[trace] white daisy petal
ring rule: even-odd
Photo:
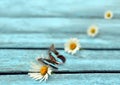
[[[39,82],[42,82],[45,78],[45,76],[43,76]]]
[[[44,76],[38,75],[35,80],[38,80],[42,78]]]
[[[35,81],[39,76],[37,74],[36,76],[34,76]]]
[[[112,11],[106,11],[104,15],[104,18],[106,19],[110,19],[114,16],[113,15]]]
[[[45,82],[48,78],[48,74],[46,74],[45,77]]]
[[[77,51],[72,51],[72,55],[74,55],[76,52]]]
[[[42,79],[43,76],[39,76],[36,80],[38,80]]]
[[[38,73],[33,74],[36,76],[34,77],[40,76],[42,74]]]
[[[28,73],[28,75],[32,76],[36,75],[36,73]]]
[[[52,70],[50,69],[48,69],[48,74],[51,75]]]
[[[68,49],[68,53],[71,53],[73,51],[69,50]]]
[[[40,80],[41,83],[44,79],[46,81],[48,78],[48,74],[51,75],[52,70],[50,69],[51,68],[45,65],[41,66],[42,65],[38,65],[34,63],[32,63],[31,69],[32,67],[31,71],[35,71],[33,72],[28,73],[28,75],[32,78],[36,80]],[[37,73],[33,73],[35,72],[39,72]]]
[[[44,76],[39,75],[41,74],[37,75],[38,74],[34,75],[34,74],[29,77],[31,77],[36,80],[40,79]]]
[[[64,46],[66,46],[64,48],[66,53],[67,52],[73,54],[77,52],[79,50],[80,46],[79,40],[76,38],[72,38],[70,39],[66,42]]]
[[[33,74],[31,74],[30,77],[35,77],[35,75]]]
[[[94,25],[93,25],[89,27],[87,31],[87,34],[92,37],[95,37],[98,33],[98,27]]]
[[[35,74],[31,74],[30,77],[34,78],[38,75]]]

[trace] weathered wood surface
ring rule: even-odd
[[[49,80],[47,82],[43,82],[40,84],[40,82],[38,81],[36,81],[30,78],[26,75],[4,75],[0,76],[0,80],[1,80],[0,84],[5,85],[23,85],[23,84],[27,85],[57,85],[55,84],[60,85],[71,85],[75,84],[86,85],[90,84],[91,85],[119,85],[120,83],[120,74],[62,74],[56,75],[58,74],[53,74],[50,78],[49,76]]]
[[[113,73],[92,73],[88,74],[88,73],[84,74],[80,73],[74,74],[53,74],[47,82],[42,83],[42,85],[70,85],[74,84],[87,85],[120,85],[120,79],[119,81],[120,74],[115,72],[115,71],[119,72],[120,70],[120,33],[119,29],[120,27],[119,22],[120,14],[119,9],[120,11],[120,5],[119,7],[120,1],[118,0],[91,0],[87,1],[81,0],[64,0],[66,1],[58,0],[53,0],[51,1],[47,0],[41,1],[43,0],[33,0],[29,1],[23,0],[0,0],[0,85],[21,85],[26,84],[33,85],[39,85],[39,82],[31,79],[28,75],[22,73],[18,75],[13,72],[28,72],[30,66],[30,62],[34,61],[35,63],[35,58],[41,54],[46,54],[47,49],[50,45],[54,43],[59,52],[64,55],[67,59],[66,64],[59,66],[59,71],[73,71],[75,72],[88,70],[89,72],[94,70],[99,71],[114,71],[114,75]],[[79,51],[76,55],[72,55],[65,53],[63,49],[64,48],[64,44],[70,37],[77,37],[80,41],[83,50]],[[99,29],[99,35],[94,38],[89,37],[86,32],[87,28],[92,25],[96,25]],[[113,13],[113,19],[109,20],[104,19],[104,14],[107,10],[111,10]]]
[[[108,35],[102,36],[104,35],[99,35],[99,39],[98,37],[94,38],[90,38],[90,37],[86,35],[88,34],[69,34],[63,33],[65,34],[57,33],[58,34],[54,33],[46,33],[48,34],[40,33],[33,33],[29,34],[26,33],[22,34],[0,34],[0,44],[1,42],[0,47],[2,48],[6,47],[17,48],[15,47],[22,48],[45,48],[43,47],[47,48],[52,44],[54,43],[57,49],[58,48],[64,48],[64,44],[68,39],[72,37],[77,37],[80,41],[80,45],[81,43],[82,48],[104,48],[102,49],[109,48],[113,49],[115,48],[120,49],[120,43],[119,45],[120,39],[119,34],[118,36]]]
[[[75,71],[92,70],[119,70],[120,68],[120,64],[119,66],[120,60],[120,51],[103,51],[87,50],[83,50],[79,52],[75,55],[71,55],[66,53],[62,50],[59,50],[60,53],[65,56],[67,60],[65,64],[60,66],[59,67],[59,71],[63,71],[61,70],[68,71]],[[44,54],[46,55],[47,51],[45,50],[0,50],[0,55],[1,53],[0,60],[0,72],[19,71],[29,71],[31,63],[32,62],[38,62],[35,60],[39,55]],[[47,58],[47,56],[44,57]]]
[[[117,0],[111,0],[107,1],[103,0],[99,1],[100,0],[92,0],[88,1],[80,0],[73,0],[69,1],[69,0],[64,1],[60,0],[55,0],[51,1],[45,0],[44,1],[40,0],[33,0],[29,1],[23,0],[12,0],[11,2],[8,0],[1,0],[0,3],[0,7],[1,11],[0,12],[0,16],[5,17],[73,17],[90,18],[103,18],[103,16],[104,12],[108,10],[112,10],[116,16],[113,18],[118,18],[119,12],[119,4],[120,2]]]
[[[91,19],[72,18],[64,18],[56,17],[50,18],[52,17],[46,18],[34,18],[30,17],[32,18],[0,18],[0,33],[28,33],[26,34],[31,33],[73,33],[71,34],[78,33],[79,35],[82,34],[86,34],[87,29],[92,25],[94,25],[98,26],[100,33],[100,35],[104,36],[107,35],[111,35],[115,36],[120,34],[120,31],[118,31],[120,26],[119,22],[120,20],[118,19],[114,19],[108,20],[95,18]]]
[[[55,43],[58,49],[59,48],[63,48],[63,45],[67,40],[68,39],[72,37],[76,37],[80,39],[80,42],[82,46],[82,48],[115,48],[120,49],[120,43],[119,45],[120,40],[120,36],[119,38],[120,32],[118,30],[120,26],[119,24],[119,20],[112,20],[94,19],[76,19],[58,18],[18,18],[1,18],[0,21],[1,25],[0,26],[0,47],[9,47],[13,48],[18,47],[25,47],[32,48],[30,47],[36,48],[37,47],[39,48],[48,47],[51,45],[49,44]],[[90,38],[87,34],[86,32],[90,25],[97,25],[99,29],[99,35],[95,38]]]

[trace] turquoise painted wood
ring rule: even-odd
[[[1,81],[0,84],[9,85],[7,84],[11,85],[9,84],[14,85],[22,85],[24,84],[29,85],[57,85],[55,84],[60,85],[71,85],[76,84],[89,85],[87,84],[94,85],[118,85],[120,84],[119,80],[120,82],[119,78],[120,80],[120,74],[58,74],[60,75],[53,74],[50,78],[49,76],[49,80],[47,82],[43,82],[41,83],[38,81],[36,81],[30,78],[26,75],[10,75],[0,76]],[[7,80],[8,82],[5,81]]]
[[[55,33],[63,33],[65,34],[70,33],[74,33],[72,34],[78,33],[79,35],[84,34],[86,34],[86,30],[92,25],[94,25],[98,26],[100,33],[100,34],[105,36],[106,35],[110,35],[115,36],[120,34],[120,30],[119,32],[118,30],[120,26],[119,21],[119,19],[114,19],[108,20],[96,18],[88,19],[90,18],[85,19],[77,18],[64,18],[56,17],[38,18],[34,18],[30,17],[32,18],[0,18],[0,29],[1,29],[0,33],[28,33],[26,34],[31,33],[52,33],[50,32]]]
[[[0,47],[7,47],[16,48],[14,47],[23,48],[21,47],[26,48],[24,47],[29,48],[33,47],[38,48],[42,48],[46,47],[47,48],[52,44],[54,43],[57,48],[64,48],[64,44],[69,38],[73,37],[77,37],[80,41],[82,48],[117,48],[119,49],[120,47],[120,43],[119,45],[120,39],[119,35],[117,36],[108,35],[104,36],[102,35],[98,35],[98,37],[94,38],[92,38],[88,36],[86,35],[88,34],[75,34],[57,33],[58,34],[54,33],[36,33],[26,34],[28,33],[21,34],[17,33],[15,34],[11,34],[7,33],[9,34],[0,34]]]
[[[1,31],[0,32],[0,47],[22,47],[30,47],[48,47],[51,45],[49,44],[55,43],[58,48],[60,47],[63,48],[63,44],[70,38],[72,37],[76,37],[79,38],[83,48],[120,48],[120,43],[119,45],[120,40],[120,36],[119,38],[120,32],[118,30],[120,26],[119,24],[119,20],[113,20],[95,19],[75,19],[57,18],[22,18],[16,19],[12,18],[1,18],[0,21],[1,25],[0,26]],[[86,32],[90,25],[97,25],[99,29],[99,34],[96,38],[92,38],[88,37],[87,32]],[[109,26],[108,24],[109,22]],[[42,38],[42,42],[41,40]],[[29,44],[28,42],[29,40]],[[86,23],[87,22],[89,23]],[[113,44],[114,43],[116,44]]]
[[[60,65],[58,70],[61,71],[75,71],[92,70],[119,70],[120,68],[120,64],[119,66],[120,60],[120,51],[103,51],[87,50],[83,50],[79,52],[75,55],[71,55],[66,53],[62,50],[59,50],[60,53],[65,56],[67,60],[65,64],[64,65]],[[32,62],[39,63],[36,60],[37,57],[41,55],[39,54],[45,54],[45,58],[48,58],[47,51],[43,50],[0,50],[1,57],[0,62],[0,72],[7,72],[11,71],[9,72],[20,71],[29,71],[31,63]]]
[[[61,50],[58,50],[61,54],[65,56],[67,60],[65,64],[59,66],[59,71],[83,71],[87,70],[92,71],[92,70],[101,71],[107,70],[108,71],[113,71],[120,70],[120,29],[119,31],[120,25],[119,26],[120,20],[119,21],[120,16],[120,0],[108,0],[110,1],[102,0],[91,0],[87,1],[83,0],[64,0],[66,1],[58,0],[51,0],[53,1],[45,0],[28,0],[30,1],[22,0],[0,0],[0,85],[24,85],[22,84],[31,85],[39,85],[39,82],[32,79],[26,74],[11,74],[17,72],[29,72],[30,66],[30,62],[36,62],[35,58],[45,53],[47,58],[47,50],[42,48],[48,48],[51,44],[55,44],[56,48],[61,48]],[[79,85],[77,84],[84,85],[120,85],[120,73],[93,73],[87,74],[89,73],[83,74],[84,73],[70,74],[72,73],[67,74],[54,74],[50,77],[48,81],[40,84],[43,85],[74,85],[72,84]],[[65,53],[64,48],[64,44],[70,37],[77,37],[80,41],[83,50],[80,50],[76,55],[72,55]],[[89,37],[86,32],[90,25],[96,25],[99,29],[99,35],[94,38]],[[104,19],[104,14],[107,10],[111,10],[113,13],[113,19],[109,20]],[[4,75],[8,72],[9,74]]]
[[[119,16],[118,17],[119,11],[119,2],[120,4],[119,0],[108,0],[110,1],[100,0],[102,1],[96,0],[85,1],[83,0],[73,0],[69,1],[69,0],[64,1],[58,0],[53,0],[52,2],[48,0],[43,0],[45,1],[39,0],[33,0],[25,2],[27,1],[25,0],[12,0],[11,2],[8,0],[1,0],[0,3],[0,7],[1,11],[0,12],[0,16],[7,17],[84,17],[89,18],[87,17],[91,18],[89,17],[103,18],[103,13],[107,10],[112,10],[115,14],[116,16],[114,17],[118,18]]]

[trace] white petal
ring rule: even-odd
[[[42,79],[43,75],[42,77],[39,77],[34,80],[38,80]]]
[[[80,41],[76,38],[73,38],[72,40],[73,42],[77,42]]]
[[[30,77],[35,78],[37,76],[35,75],[30,75]]]
[[[41,82],[46,78],[44,77],[42,77],[40,81]]]
[[[36,73],[28,73],[29,76],[33,76],[37,74]]]
[[[73,50],[68,50],[68,53],[71,53],[72,51]]]
[[[98,27],[94,25],[93,25],[89,27],[87,31],[87,34],[92,37],[95,37],[98,33]],[[94,29],[95,31],[95,33],[92,33],[91,30]]]
[[[34,78],[38,75],[41,75],[38,73],[28,73],[29,76]]]
[[[36,79],[40,76],[42,75],[41,74],[35,75],[34,79],[35,78]]]
[[[72,53],[72,55],[76,53],[76,51],[70,52]]]
[[[105,11],[104,18],[106,19],[110,19],[114,16],[113,15],[112,11],[107,11],[106,13]],[[106,15],[110,14],[112,16],[109,17]]]
[[[33,75],[29,76],[36,80],[40,79],[44,76],[41,76],[40,74],[38,75]]]
[[[42,78],[44,76],[40,75],[35,79],[38,80]]]
[[[78,49],[79,51],[80,46],[79,41],[80,40],[76,38],[72,38],[70,39],[69,39],[67,43],[65,45],[65,50],[66,52],[74,54]],[[70,49],[70,47],[71,43],[75,43],[77,47],[73,50]]]
[[[45,77],[45,82],[48,78],[48,74],[46,74]]]
[[[36,78],[36,75],[31,75],[30,77],[34,79]]]
[[[52,70],[50,69],[48,69],[48,74],[51,75]]]
[[[38,78],[38,75],[37,75],[33,77],[36,81],[36,78]]]
[[[65,52],[69,51],[67,50],[69,49],[65,49]]]
[[[76,50],[79,50],[80,48],[80,46],[78,46],[77,45]]]

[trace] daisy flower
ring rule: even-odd
[[[113,13],[111,11],[107,11],[106,13],[105,11],[104,18],[107,19],[111,19],[113,17]]]
[[[31,68],[33,68],[29,71],[33,71],[33,72],[28,73],[29,76],[36,80],[40,80],[40,82],[44,80],[46,81],[46,79],[47,81],[49,74],[50,76],[52,71],[50,67],[46,65],[42,65],[33,63],[31,63]]]
[[[80,44],[78,39],[76,38],[72,38],[70,39],[65,43],[64,47],[65,51],[69,53],[74,54],[80,49]]]
[[[98,33],[98,27],[93,25],[89,27],[87,31],[87,34],[92,37],[95,37]]]

